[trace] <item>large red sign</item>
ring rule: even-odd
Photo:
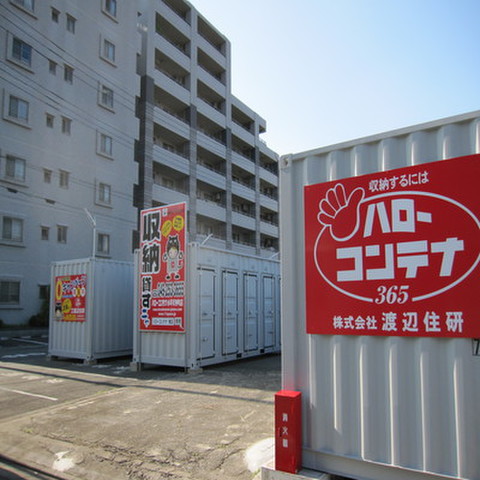
[[[480,203],[478,199],[478,180],[480,176],[480,155],[473,155],[304,187],[305,221],[306,287],[307,332],[315,334],[389,335],[397,336],[480,337],[480,309],[477,300],[480,276]]]
[[[141,211],[141,248],[139,293],[140,303],[140,323],[139,328],[143,330],[160,331],[185,332],[185,273],[186,251],[186,203],[180,203]]]

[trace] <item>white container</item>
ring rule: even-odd
[[[132,368],[140,368],[142,364],[150,364],[175,366],[193,370],[203,366],[280,351],[280,261],[235,253],[192,243],[188,245],[186,291],[186,327],[184,333],[147,331],[139,330],[139,319],[134,320],[134,348]]]
[[[48,354],[52,356],[81,359],[87,362],[93,362],[101,358],[129,355],[132,351],[132,333],[131,329],[134,289],[133,263],[89,258],[68,261],[54,262],[51,268],[51,292]],[[61,304],[56,289],[67,282],[67,278],[76,279],[83,277],[86,281],[83,304],[79,304],[81,313],[73,315],[74,321],[65,321],[65,317],[56,310],[56,304]]]
[[[281,209],[282,309],[282,388],[302,391],[303,405],[303,465],[307,468],[363,479],[436,479],[453,478],[480,479],[480,416],[477,411],[480,401],[480,359],[477,341],[463,338],[421,338],[325,335],[310,335],[306,333],[304,219],[303,186],[472,154],[480,153],[480,111],[284,157],[280,161]]]

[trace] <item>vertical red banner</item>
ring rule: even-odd
[[[139,306],[140,330],[155,331],[185,332],[186,238],[186,203],[179,203],[145,210],[141,211],[141,230],[140,243],[141,255],[139,265]]]

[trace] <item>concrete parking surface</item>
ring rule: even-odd
[[[128,358],[101,361],[96,365],[87,365],[75,360],[46,361],[47,340],[41,336],[22,338],[0,338],[0,454],[9,459],[64,479],[196,479],[248,480],[257,476],[261,465],[273,455],[273,401],[275,392],[280,389],[280,356],[274,355],[210,367],[197,374],[187,374],[177,369],[154,367],[131,373]]]

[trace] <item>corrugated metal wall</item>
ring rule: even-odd
[[[51,272],[51,296],[49,339],[49,355],[71,358],[77,358],[91,361],[100,358],[126,355],[132,353],[132,324],[134,288],[133,263],[88,258],[61,262],[53,262]],[[61,276],[78,275],[87,274],[86,320],[81,322],[77,321],[73,322],[57,321],[54,315],[55,278]]]
[[[278,260],[266,259],[193,244],[189,244],[187,262],[188,272],[186,310],[186,332],[181,334],[168,332],[139,331],[138,318],[134,326],[134,345],[133,364],[138,367],[141,363],[176,366],[193,369],[202,366],[220,363],[244,357],[279,351],[280,347],[280,268]],[[247,289],[256,301],[246,295]]]
[[[91,264],[89,259],[80,259],[67,262],[55,262],[51,268],[51,291],[49,331],[49,346],[48,351],[49,355],[72,358],[88,359],[91,350],[91,329],[92,325],[90,320],[91,316],[92,283],[88,281],[92,276]],[[54,314],[56,277],[82,274],[87,274],[86,321],[82,322],[69,322],[57,321]]]
[[[468,114],[281,158],[281,215],[283,388],[303,391],[303,457],[305,467],[366,479],[480,478],[480,458],[478,454],[480,443],[480,357],[472,355],[472,339],[456,339],[307,335],[305,327],[305,294],[303,202],[303,186],[480,152],[480,111]]]

